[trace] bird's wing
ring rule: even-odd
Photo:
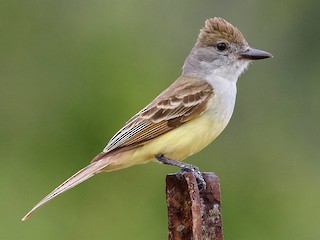
[[[179,126],[188,121],[198,117],[207,109],[207,105],[213,94],[213,88],[206,81],[193,78],[181,77],[171,85],[168,89],[163,92],[147,106],[129,120],[111,139],[108,144],[104,149],[103,152],[96,156],[92,161],[93,162],[97,161],[112,153],[117,153],[142,145],[148,141],[157,137]]]

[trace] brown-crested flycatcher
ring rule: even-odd
[[[222,18],[212,18],[205,21],[205,27],[201,29],[196,43],[184,63],[181,76],[170,86],[157,97],[148,105],[130,119],[111,139],[103,151],[94,158],[90,164],[76,173],[64,182],[38,203],[22,220],[26,220],[34,211],[53,198],[100,172],[108,172],[147,162],[156,159],[163,163],[175,165],[185,169],[192,168],[192,165],[178,162],[201,150],[214,140],[224,129],[228,123],[234,110],[236,95],[236,87],[237,79],[248,66],[251,60],[263,59],[272,57],[271,53],[251,48],[240,31]]]

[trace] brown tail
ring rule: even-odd
[[[94,162],[80,170],[60,185],[44,198],[29,211],[22,219],[22,221],[24,221],[35,211],[49,201],[64,192],[74,187],[84,181],[88,179],[97,173],[108,165],[109,163],[108,159],[102,159],[102,160],[95,162]]]

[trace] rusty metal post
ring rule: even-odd
[[[185,172],[183,173],[179,173],[167,175],[166,180],[166,192],[168,211],[168,232],[169,240],[223,240],[222,227],[220,200],[220,186],[218,177],[213,173],[202,173],[203,176],[206,183],[206,189],[200,193],[198,187],[196,179],[192,172]]]

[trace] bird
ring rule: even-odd
[[[236,86],[239,76],[245,71],[252,60],[271,58],[272,54],[268,52],[251,48],[241,32],[229,22],[219,17],[206,19],[205,24],[201,29],[195,44],[183,65],[181,76],[145,107],[126,122],[124,126],[112,137],[102,152],[92,159],[91,163],[73,175],[56,188],[32,208],[22,219],[23,222],[36,210],[55,197],[99,173],[113,171],[148,162],[153,160],[157,160],[162,163],[178,166],[183,169],[199,170],[194,166],[181,161],[200,151],[212,142],[226,127],[232,116],[235,104],[237,90]]]

